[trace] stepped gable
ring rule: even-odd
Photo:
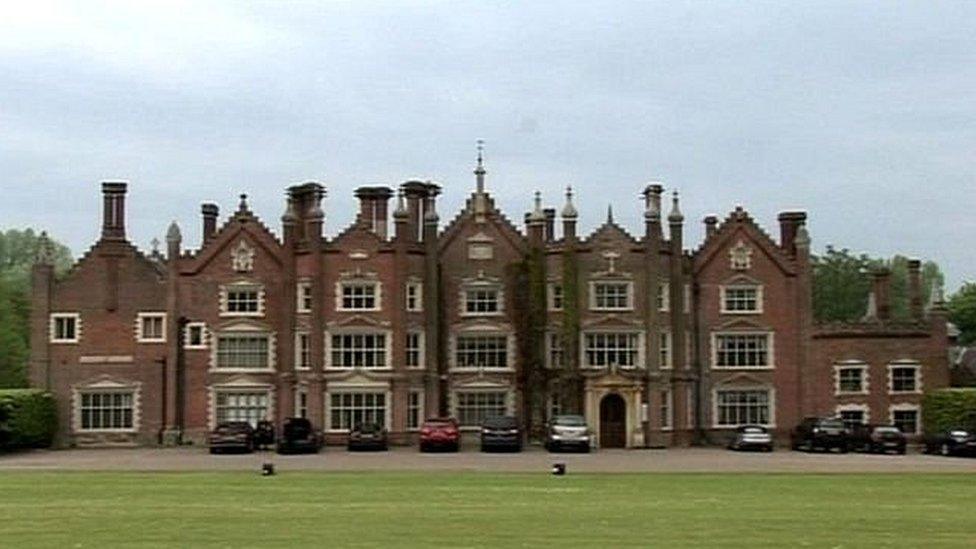
[[[769,257],[784,273],[792,275],[797,273],[794,260],[788,256],[769,234],[765,232],[751,216],[740,205],[733,210],[717,228],[715,232],[704,240],[702,244],[692,255],[694,263],[694,272],[699,272],[714,258],[723,245],[741,231],[746,233],[751,241],[758,245],[759,249]]]

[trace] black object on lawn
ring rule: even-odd
[[[275,474],[275,468],[273,463],[265,463],[262,465],[261,474],[263,476],[271,476]]]
[[[566,463],[554,463],[552,467],[552,474],[557,476],[561,476],[566,474]]]

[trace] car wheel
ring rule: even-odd
[[[940,454],[943,456],[950,456],[951,454],[951,450],[948,444],[947,443],[943,443],[940,447]]]

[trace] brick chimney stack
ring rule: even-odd
[[[907,264],[908,268],[909,286],[909,301],[910,315],[913,320],[922,320],[924,316],[924,312],[922,292],[921,263],[920,259],[909,259]]]
[[[705,226],[705,238],[707,239],[714,235],[717,230],[718,218],[715,214],[710,214],[705,217],[703,221]]]
[[[203,244],[205,244],[211,240],[216,233],[217,221],[219,214],[219,208],[216,204],[210,203],[205,203],[201,205],[202,221],[202,232]]]
[[[780,244],[783,250],[787,252],[791,257],[795,257],[796,253],[795,239],[799,227],[805,224],[807,216],[806,212],[802,211],[786,211],[780,213],[778,217],[781,235]]]
[[[545,240],[548,242],[555,240],[555,232],[556,208],[546,208],[543,210],[545,218]]]
[[[889,320],[891,315],[890,292],[889,293],[890,283],[890,270],[886,267],[878,267],[872,271],[873,283],[873,291],[876,302],[878,320],[883,321]]]
[[[127,183],[122,181],[106,181],[102,183],[103,203],[103,216],[102,239],[109,240],[125,240],[125,198]]]
[[[393,193],[390,188],[382,186],[371,187],[365,186],[356,189],[355,194],[360,203],[360,210],[358,216],[359,223],[385,241],[388,236],[388,202]]]

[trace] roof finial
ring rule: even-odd
[[[542,209],[541,191],[535,191],[534,196],[534,208],[529,217],[529,221],[534,222],[545,222],[545,214]]]
[[[672,209],[668,217],[669,222],[676,223],[680,223],[685,219],[679,208],[679,195],[677,190],[673,191],[672,205]]]
[[[569,184],[566,188],[566,203],[561,213],[564,219],[575,219],[578,214],[576,209],[573,204],[572,200],[573,196],[573,192],[572,188]]]
[[[606,223],[609,224],[613,224],[614,222],[612,209],[612,205],[608,204],[607,212],[607,216]]]
[[[474,171],[476,178],[476,191],[479,195],[484,193],[484,183],[486,171],[483,164],[483,159],[484,139],[477,139],[477,165]]]
[[[238,213],[244,213],[248,211],[247,198],[247,194],[241,192],[240,196],[240,200],[238,208]]]

